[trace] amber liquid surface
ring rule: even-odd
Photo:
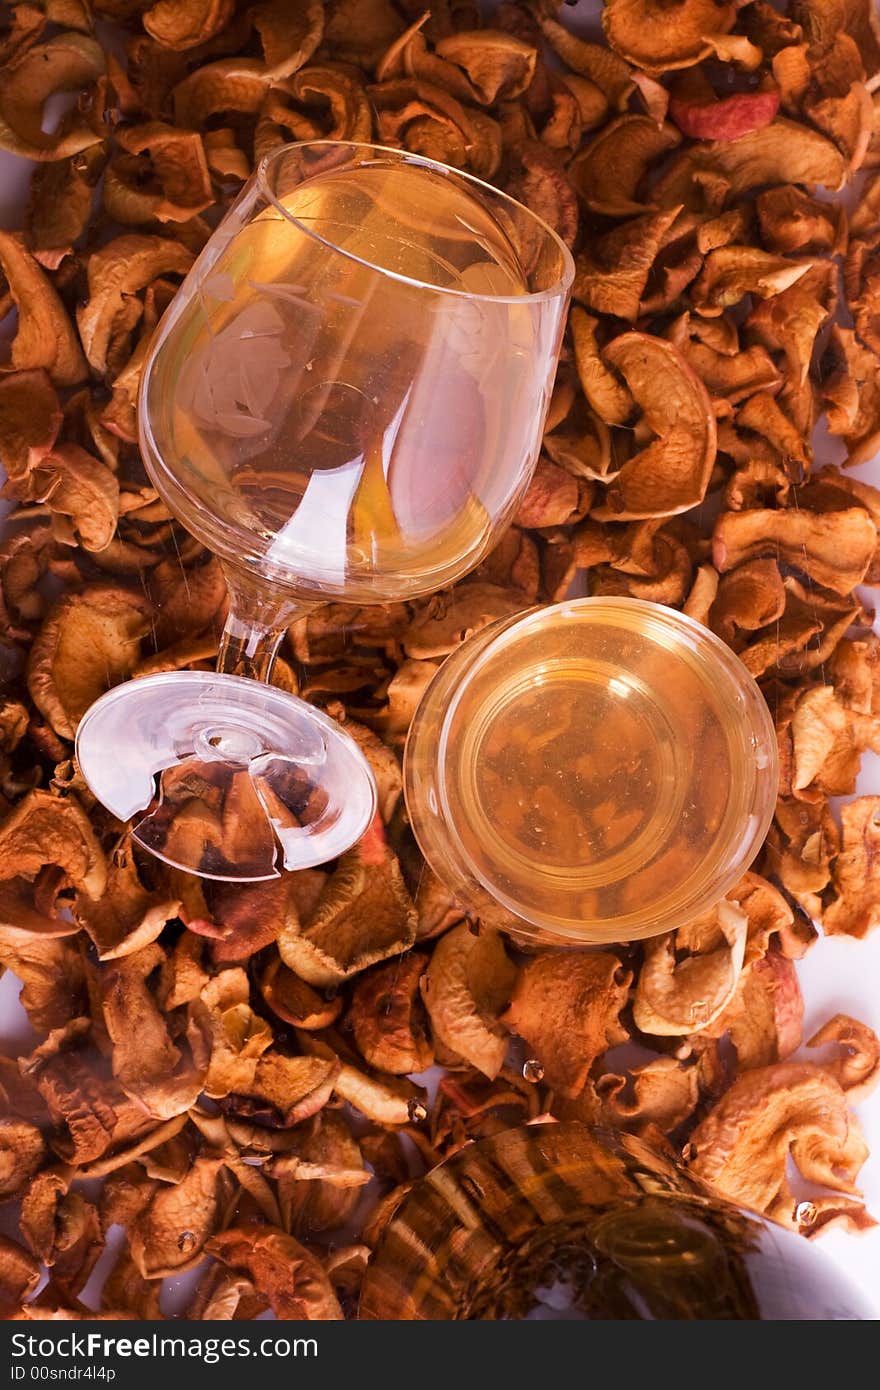
[[[534,365],[542,359],[543,317],[534,308],[513,247],[498,220],[463,188],[433,170],[378,163],[318,174],[225,236],[221,228],[167,330],[152,369],[148,401],[155,453],[192,500],[183,522],[204,532],[206,511],[242,535],[272,570],[288,574],[304,589],[378,600],[438,588],[474,565],[525,487],[534,458],[548,383]]]
[[[450,878],[450,857],[498,903],[528,920],[617,941],[682,913],[736,864],[738,851],[758,829],[753,803],[756,775],[768,767],[770,749],[751,725],[748,695],[742,695],[735,667],[726,671],[713,651],[706,652],[677,616],[649,605],[623,603],[579,612],[576,604],[534,613],[497,635],[465,676],[447,672],[448,688],[432,689],[409,751],[408,803],[423,796],[413,771],[431,740],[437,779],[428,796],[437,814],[411,806],[417,833],[437,871]],[[751,712],[766,718],[762,703]]]

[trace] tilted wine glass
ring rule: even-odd
[[[278,848],[285,868],[298,869],[333,858],[362,835],[375,809],[375,789],[367,763],[350,736],[314,707],[267,684],[279,642],[293,620],[320,602],[382,603],[416,597],[455,582],[479,563],[511,519],[534,469],[561,339],[573,269],[568,249],[544,223],[505,194],[461,172],[399,150],[321,140],[279,148],[266,157],[206,246],[160,325],[141,379],[139,426],[145,464],[163,500],[193,535],[220,558],[230,589],[230,608],[215,673],[173,671],[111,689],[88,711],[78,730],[77,755],[83,775],[98,799],[122,820],[135,820],[133,838],[170,864],[209,878],[255,880],[278,876]]]

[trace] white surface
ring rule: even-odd
[[[797,968],[805,999],[804,1038],[808,1038],[827,1018],[840,1011],[862,1019],[880,1033],[880,929],[862,943],[842,938],[821,938]],[[857,1237],[833,1230],[820,1238],[822,1248],[850,1272],[871,1295],[880,1317],[880,1227]],[[862,1185],[869,1209],[880,1219],[880,1089],[857,1111],[872,1153],[862,1172]],[[0,152],[0,228],[18,227],[26,193],[27,165]],[[7,1050],[11,1040],[27,1048],[33,1037],[17,1003],[15,978],[8,976],[0,982],[0,1050]],[[582,0],[577,6],[565,10],[561,18],[569,26],[589,31],[601,7],[597,0]],[[880,759],[866,754],[857,791],[880,793]],[[834,442],[817,448],[817,464],[839,461],[842,452]],[[852,473],[880,486],[880,458]]]

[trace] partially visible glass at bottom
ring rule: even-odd
[[[571,1123],[528,1125],[467,1146],[417,1182],[387,1224],[366,1274],[359,1317],[374,1320],[869,1320],[876,1315],[860,1290],[806,1239],[713,1196],[685,1172],[634,1137]]]

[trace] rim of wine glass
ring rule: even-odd
[[[494,185],[468,172],[402,149],[354,140],[310,140],[286,143],[268,152],[255,167],[253,178],[262,193],[284,218],[310,239],[352,262],[386,278],[417,289],[470,301],[518,304],[547,301],[566,295],[573,281],[575,269],[573,256],[561,237],[547,222],[518,200]],[[414,165],[440,173],[445,177],[452,176],[524,213],[558,249],[562,260],[561,274],[555,284],[545,289],[517,295],[505,295],[470,291],[444,286],[396,272],[350,252],[291,214],[271,188],[266,172],[273,163],[294,150],[323,148],[350,148],[392,157],[402,164]]]

